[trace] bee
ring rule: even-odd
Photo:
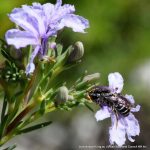
[[[92,90],[88,92],[88,96],[91,100],[97,104],[102,107],[103,106],[107,106],[112,109],[112,110],[115,114],[118,121],[118,114],[119,114],[125,117],[129,115],[132,105],[125,96],[124,96],[119,93],[113,93],[109,87],[107,86],[95,86]]]

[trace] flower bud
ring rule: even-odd
[[[100,78],[100,73],[93,73],[95,74],[88,75],[83,78],[83,82],[92,82]]]
[[[69,92],[67,88],[64,86],[63,86],[59,88],[57,92],[57,94],[55,98],[56,100],[56,104],[58,104],[56,105],[61,104],[67,101],[69,96],[68,93]]]
[[[82,42],[79,41],[77,42],[73,45],[72,49],[68,58],[68,62],[74,62],[79,60],[83,57],[84,53],[84,47]]]
[[[100,73],[93,73],[95,74],[87,75],[81,80],[83,81],[81,81],[76,85],[76,89],[80,90],[78,89],[84,89],[87,85],[88,87],[89,83],[91,83],[99,79],[100,77]]]
[[[49,48],[52,49],[56,49],[56,42],[50,42],[49,44]]]

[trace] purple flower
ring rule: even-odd
[[[57,0],[57,3],[54,5],[50,3],[45,3],[47,4],[42,5],[39,3],[33,3],[32,6],[23,5],[22,8],[15,8],[9,15],[10,20],[20,27],[20,29],[12,29],[7,31],[5,36],[8,44],[10,45],[14,45],[17,49],[31,45],[33,46],[34,50],[31,56],[30,61],[26,69],[26,73],[29,74],[34,71],[35,67],[34,62],[33,63],[34,59],[37,55],[41,58],[47,53],[47,47],[48,38],[54,36],[56,36],[58,31],[66,27],[72,28],[73,32],[78,32],[85,33],[84,30],[85,29],[89,27],[89,21],[84,18],[80,16],[74,14],[75,10],[74,6],[67,4],[66,4],[62,6],[62,0]]]
[[[135,107],[131,108],[129,115],[127,116],[126,117],[119,114],[118,115],[118,119],[116,116],[114,112],[111,108],[105,105],[104,105],[95,115],[97,121],[103,120],[107,118],[111,117],[111,120],[112,124],[110,128],[109,129],[110,138],[109,139],[110,143],[112,144],[116,143],[119,146],[123,146],[121,145],[125,144],[126,139],[126,135],[131,142],[134,142],[134,139],[131,137],[134,136],[139,135],[140,131],[139,123],[132,113],[133,112],[137,112],[140,110],[140,106],[138,105],[134,108]],[[117,94],[118,94],[122,91],[123,87],[123,79],[119,72],[115,72],[117,73],[113,73],[109,74],[108,79],[109,83],[109,87],[112,93]],[[135,102],[132,95],[125,95],[125,97],[133,106]]]

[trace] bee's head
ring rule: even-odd
[[[108,93],[111,93],[111,91],[109,87],[105,86],[95,86],[93,89],[88,92],[88,98],[91,100],[96,100],[96,99],[101,97],[102,96],[103,96]]]

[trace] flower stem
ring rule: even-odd
[[[19,130],[23,128],[27,125],[28,125],[38,119],[43,116],[40,112],[41,111],[37,111],[35,112],[24,121],[24,123],[17,129]],[[51,112],[57,109],[56,108],[54,105],[50,105],[52,106],[47,106],[45,114],[49,112]]]
[[[15,118],[12,122],[13,123],[10,123],[6,129],[5,135],[6,133],[6,135],[9,134],[15,127],[16,129],[16,127],[20,122],[33,108],[35,104],[36,103],[33,103],[29,105]]]

